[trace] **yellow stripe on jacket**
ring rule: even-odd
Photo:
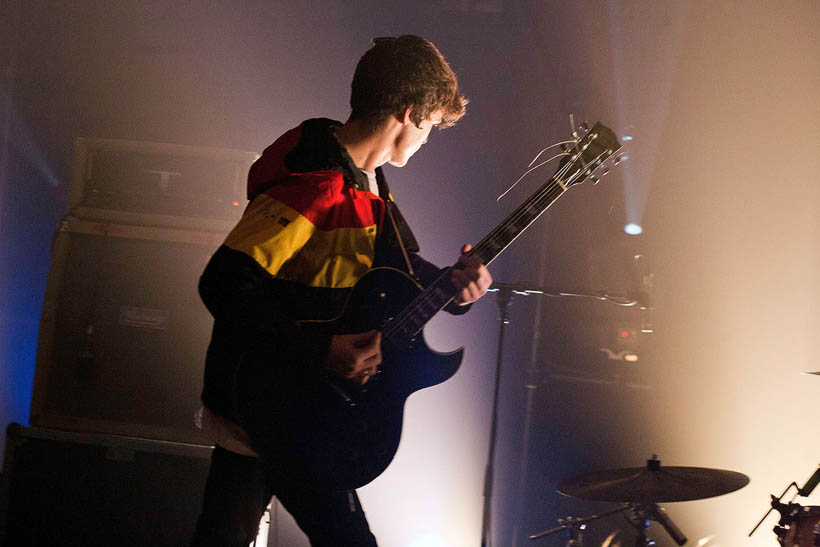
[[[277,278],[299,282],[307,286],[337,288],[351,287],[372,267],[377,233],[377,224],[358,227],[345,226],[328,229],[322,229],[298,211],[268,194],[261,194],[252,201],[242,218],[226,239],[225,245],[249,255],[269,273]]]

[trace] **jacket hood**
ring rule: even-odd
[[[325,118],[313,118],[305,121],[297,127],[286,132],[265,149],[261,157],[254,162],[250,169],[248,177],[247,196],[249,201],[278,183],[292,176],[321,171],[336,171],[344,180],[345,184],[359,190],[368,188],[367,177],[355,165],[346,150],[339,143],[335,135],[335,129],[343,124],[340,122]]]

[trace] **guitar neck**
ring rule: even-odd
[[[567,187],[563,184],[552,178],[478,243],[468,254],[481,264],[488,265],[553,203],[566,191]],[[431,284],[391,321],[388,329],[384,333],[386,339],[400,345],[408,344],[435,314],[450,303],[458,292],[450,280],[450,272],[450,267]]]
[[[479,263],[488,265],[570,187],[590,177],[599,168],[621,147],[611,130],[598,123],[580,141],[575,133],[575,146],[568,153],[553,176],[476,245],[468,254]],[[409,343],[432,317],[452,300],[457,292],[450,280],[450,267],[388,323],[383,331],[385,341],[403,345]]]
[[[480,263],[488,265],[566,191],[567,186],[553,177],[520,206],[512,212],[509,216],[478,243],[468,254]]]

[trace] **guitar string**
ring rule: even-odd
[[[506,195],[517,186],[518,183],[522,180],[530,173],[536,170],[550,162],[560,157],[571,155],[567,152],[561,152],[542,162],[532,167],[532,162],[529,167],[510,187],[497,197],[496,202],[498,202]]]
[[[538,209],[545,203],[549,204],[562,194],[569,185],[574,184],[573,180],[580,176],[606,152],[600,154],[582,166],[568,179],[566,184],[562,183],[561,179],[573,166],[578,157],[583,158],[584,149],[576,156],[576,160],[567,163],[558,170],[551,178],[552,184],[548,182],[503,222],[487,236],[470,252],[470,257],[474,254],[481,254],[500,233],[526,216],[534,205]],[[398,314],[385,327],[383,331],[383,339],[389,342],[393,335],[397,331],[403,330],[412,336],[417,333],[418,329],[406,329],[406,325],[428,301],[429,297],[416,297],[414,301]],[[431,289],[435,290],[440,281],[448,275],[449,269],[431,284]],[[535,221],[536,215],[531,221]]]
[[[551,178],[552,184],[547,183],[522,205],[500,225],[492,231],[470,252],[470,256],[477,254],[485,247],[489,246],[489,242],[500,233],[502,227],[508,226],[512,223],[517,221],[524,216],[524,211],[530,206],[538,204],[545,196],[554,199],[550,194],[561,187],[554,181],[566,173],[571,167],[572,162],[568,162]],[[417,298],[388,323],[382,331],[383,339],[387,340],[391,338],[394,332],[403,328],[407,317],[412,317],[426,302],[426,298]],[[449,274],[450,268],[434,281],[430,288],[435,287]]]
[[[571,144],[576,145],[578,141],[573,140],[569,140],[558,142],[545,148],[538,153],[528,165],[528,168],[532,166],[544,152],[552,148],[566,144]]]
[[[588,162],[584,164],[570,176],[566,183],[561,182],[561,178],[572,168],[578,158],[583,159],[583,153],[591,143],[588,143],[584,149],[579,151],[574,160],[566,163],[551,178],[552,184],[548,183],[534,194],[512,214],[486,237],[470,252],[470,257],[474,254],[481,254],[489,246],[491,241],[510,226],[531,214],[531,207],[540,208],[544,202],[548,205],[529,221],[533,222],[555,200],[571,185],[575,184],[574,179],[582,176],[587,176],[599,168],[606,160],[600,161],[601,157],[608,153],[607,160],[614,152],[610,149],[605,150]],[[428,301],[430,297],[420,298],[421,295],[413,300],[408,306],[387,323],[383,330],[383,339],[389,341],[397,330],[413,330],[411,336],[417,333],[418,329],[405,329],[406,325]],[[449,269],[430,285],[433,290],[448,273]],[[585,173],[595,162],[599,163],[589,173]]]
[[[382,331],[384,341],[389,341],[397,331],[406,330],[410,336],[414,335],[417,331],[416,329],[406,329],[406,325],[426,303],[429,298],[418,297],[391,320]],[[537,205],[544,197],[549,198],[547,201],[554,199],[564,192],[556,182],[551,185],[547,184],[546,191],[536,199],[529,200],[525,204]],[[499,235],[500,230],[496,229],[479,243],[471,252],[471,254],[478,254],[490,246],[490,242],[495,236]],[[431,286],[431,290],[435,290],[449,274],[450,267],[440,276],[435,280]],[[507,226],[512,223],[513,217],[501,224]],[[522,217],[522,214],[515,215],[516,220]],[[522,204],[522,209],[526,208]]]
[[[565,141],[565,143],[571,142],[575,144],[573,148],[575,154],[572,160],[563,165],[559,169],[550,179],[564,190],[570,185],[574,184],[573,179],[582,174],[606,152],[606,149],[584,165],[582,161],[582,165],[567,181],[566,185],[561,180],[572,167],[579,158],[583,160],[583,154],[598,136],[598,133],[590,132],[591,137],[588,142],[579,148],[584,139],[569,141]],[[492,240],[502,231],[506,231],[509,225],[516,223],[526,215],[530,213],[532,205],[538,205],[540,208],[540,202],[555,187],[549,187],[548,183],[536,192],[512,214],[477,245],[475,251],[486,241]],[[543,190],[543,195],[539,195]]]
[[[419,297],[395,317],[393,322],[388,324],[389,328],[384,331],[387,341],[391,341],[393,335],[396,330],[404,331],[405,334],[415,335],[420,329],[416,328],[408,329],[406,324],[413,320],[423,306],[427,306],[432,298],[428,295],[427,297]],[[556,185],[544,188],[535,194],[527,203],[540,208],[544,202],[546,205],[538,214],[531,218],[525,227],[532,223],[563,192],[555,193]],[[569,180],[569,184],[574,184],[573,180],[583,175],[587,176],[599,168],[607,160],[599,161],[606,153],[612,154],[612,150],[606,150],[582,166],[579,170],[575,172]],[[485,242],[488,246],[493,238],[499,234],[497,229],[474,249],[480,253]],[[508,226],[512,223],[517,223],[521,218],[522,214],[514,214],[500,226]],[[448,270],[433,282],[430,292],[434,292],[447,274]],[[592,171],[586,172],[595,162],[599,162]],[[436,312],[441,308],[434,305],[432,305]],[[523,211],[528,208],[525,203],[522,207]],[[560,180],[555,183],[560,186]]]
[[[581,177],[585,178],[601,167],[616,152],[611,148],[605,148],[597,155],[586,163],[582,163],[580,167],[567,181],[566,186],[561,180],[568,170],[572,168],[579,157],[583,160],[583,155],[589,146],[593,144],[592,140],[599,136],[596,132],[590,142],[585,144],[582,149],[578,150],[573,160],[566,163],[563,169],[558,171],[552,178],[564,191],[570,186],[577,183],[576,178]],[[543,198],[547,196],[553,188],[544,187],[543,195],[539,196],[540,190],[521,206],[506,220],[494,230],[473,250],[477,252],[485,241],[489,241],[498,236],[499,232],[506,231],[510,224],[516,224],[524,217],[531,214],[533,204],[540,208],[543,202]],[[532,220],[544,212],[545,208],[538,212]],[[554,198],[550,196],[550,201]]]

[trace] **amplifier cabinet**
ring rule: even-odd
[[[252,151],[115,139],[81,138],[75,140],[75,161],[70,202],[71,214],[78,217],[124,223],[133,223],[137,220],[147,221],[154,225],[174,226],[182,220],[193,218],[236,221],[246,202],[245,184],[249,166],[260,156]]]
[[[51,266],[40,327],[30,421],[33,426],[206,444],[206,439],[193,425],[193,413],[198,409],[205,355],[213,321],[197,294],[198,279],[213,251],[220,245],[224,237],[222,233],[115,224],[75,219],[64,221],[54,240]]]
[[[0,494],[0,547],[48,547],[56,545],[92,547],[98,546],[139,547],[177,547],[185,545],[194,529],[209,465],[211,447],[116,436],[74,433],[10,424],[7,430],[7,440]]]

